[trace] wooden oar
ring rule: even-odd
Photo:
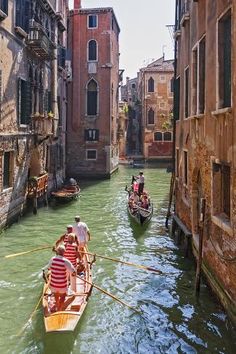
[[[118,298],[112,294],[101,288],[97,285],[82,278],[78,276],[75,276],[78,278],[86,283],[87,283],[103,293],[120,303],[125,306],[129,308],[135,312],[139,314],[141,314],[143,313],[132,306],[128,304],[122,300]]]
[[[120,263],[130,266],[136,267],[142,269],[160,274],[165,274],[162,271],[149,267],[142,265],[134,263],[123,261],[122,261],[118,259],[105,256],[104,256],[97,254],[89,253],[81,251],[79,252],[82,253],[97,257],[109,260]]]
[[[32,319],[36,312],[42,300],[44,295],[46,294],[43,292],[39,299],[39,300],[30,316],[28,320],[22,328],[17,335],[17,336],[21,336],[23,332],[26,328],[28,324]],[[45,290],[46,292],[48,288],[48,285]]]
[[[39,247],[31,250],[18,253],[7,255],[6,254],[5,258],[9,258],[19,256],[30,253],[35,252],[41,250],[52,248],[52,246],[50,245],[47,246]]]

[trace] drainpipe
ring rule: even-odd
[[[58,112],[57,99],[57,95],[58,71],[57,73],[58,65],[57,54],[58,52],[57,45],[58,31],[57,22],[55,25],[55,33],[54,42],[56,45],[56,46],[53,50],[52,65],[52,80],[51,84],[52,94],[52,111],[54,115],[53,126],[53,135],[54,137],[57,136],[58,132]]]

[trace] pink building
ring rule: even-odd
[[[118,154],[117,127],[119,112],[118,105],[119,69],[119,34],[120,30],[114,13],[112,8],[97,8],[85,9],[81,8],[81,0],[74,0],[74,9],[70,12],[69,23],[69,45],[72,55],[72,78],[68,88],[68,114],[67,137],[67,176],[84,177],[86,176],[95,178],[104,177],[109,177],[113,171],[118,168]]]

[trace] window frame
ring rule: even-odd
[[[155,82],[152,76],[151,75],[147,81],[147,92],[150,93],[154,93],[155,91]]]
[[[163,133],[161,131],[157,131],[155,132],[154,133],[153,140],[157,142],[161,142],[159,141],[163,142]],[[158,133],[160,137],[161,135],[161,139],[156,139],[156,138],[158,135]]]
[[[87,44],[87,61],[90,62],[98,62],[98,44],[96,40],[94,39],[90,39]],[[96,44],[95,51],[95,57],[97,58],[93,59],[90,59],[90,43],[93,42]]]
[[[97,149],[86,149],[86,161],[96,161],[97,159]],[[88,153],[90,153],[91,152],[95,152],[96,153],[96,157],[94,158],[88,158]]]
[[[87,28],[89,29],[93,29],[98,28],[98,15],[94,14],[88,14],[87,19]],[[95,17],[96,19],[96,26],[90,26],[90,20],[88,20],[92,17]]]
[[[13,150],[7,150],[6,152],[5,150],[2,156],[2,175],[3,173],[2,180],[2,191],[4,191],[8,189],[13,187],[13,180],[14,162],[13,160],[14,152]],[[8,178],[7,185],[5,185],[5,167],[6,169],[5,162],[5,154],[9,154],[8,171]]]
[[[155,112],[153,108],[151,107],[149,107],[147,113],[147,125],[155,125]],[[151,118],[153,119],[153,123],[150,123],[150,118],[149,114],[152,113],[152,117]]]
[[[86,89],[86,116],[91,117],[98,116],[99,112],[99,90],[97,81],[93,78],[92,78],[88,81]],[[89,102],[89,96],[88,98],[89,92],[94,92],[88,90],[89,86],[89,84],[93,81],[96,85],[96,113],[94,114],[89,114],[88,110]]]

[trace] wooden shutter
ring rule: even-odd
[[[224,81],[224,88],[223,107],[231,107],[231,16],[229,16],[225,19],[223,29],[223,48],[224,56],[223,61]]]

